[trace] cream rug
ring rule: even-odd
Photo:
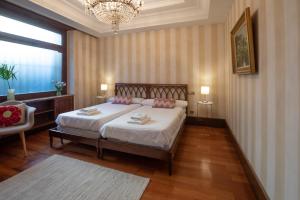
[[[0,183],[0,199],[3,200],[139,200],[143,193],[149,182],[149,179],[114,170],[64,156],[54,155],[42,162],[5,181]]]

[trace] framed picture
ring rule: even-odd
[[[252,22],[251,17],[250,8],[248,7],[238,21],[231,32],[231,44],[232,56],[233,72],[239,74],[250,74],[255,73],[257,72],[255,64],[254,47],[253,37]]]

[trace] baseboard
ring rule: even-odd
[[[261,182],[255,172],[250,163],[243,152],[232,131],[228,125],[226,121],[225,122],[227,127],[231,138],[238,152],[239,158],[240,156],[241,163],[254,193],[256,197],[256,199],[261,200],[270,200]]]
[[[226,128],[227,126],[226,121],[224,119],[208,118],[192,117],[187,117],[186,122],[186,124],[191,125],[197,125],[213,127],[220,128]]]

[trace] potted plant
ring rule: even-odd
[[[57,96],[61,96],[62,94],[63,87],[66,86],[66,83],[61,81],[53,81],[54,83],[54,85],[56,89],[56,94]]]
[[[6,81],[8,85],[8,89],[7,100],[15,100],[15,89],[12,89],[10,81],[17,80],[16,76],[15,67],[16,66],[9,66],[6,64],[1,64],[0,71],[0,78]]]

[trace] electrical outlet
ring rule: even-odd
[[[195,95],[195,92],[193,91],[188,94],[190,95]]]

